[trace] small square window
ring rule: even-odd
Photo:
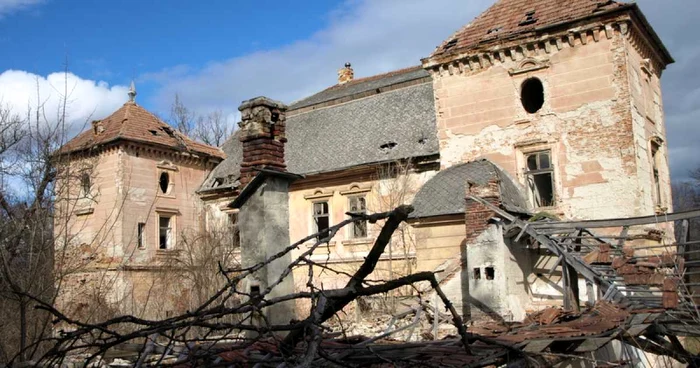
[[[486,280],[494,280],[495,276],[495,271],[494,267],[485,267]]]
[[[481,278],[481,269],[477,267],[473,269],[473,279],[476,280],[480,280]]]

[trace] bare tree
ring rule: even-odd
[[[195,113],[184,105],[181,100],[178,94],[176,92],[174,101],[171,106],[170,117],[170,124],[174,126],[179,131],[183,134],[189,136],[191,133],[195,125]]]
[[[197,118],[192,134],[194,135],[191,137],[211,146],[220,147],[233,132],[233,125],[228,124],[226,118],[221,110],[217,110],[210,113],[205,116],[201,115]]]

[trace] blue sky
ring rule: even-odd
[[[188,107],[200,113],[222,110],[233,122],[239,102],[261,94],[289,103],[335,83],[337,69],[351,61],[357,78],[417,64],[443,40],[490,5],[493,0],[312,0],[162,1],[0,0],[0,103],[22,109],[35,100],[37,88],[49,111],[55,106],[65,76],[60,73],[67,57],[69,69],[69,113],[76,132],[89,120],[106,116],[125,101],[127,87],[132,78],[136,80],[139,103],[166,118],[176,92]],[[685,178],[689,169],[700,166],[698,143],[700,138],[700,73],[696,72],[695,60],[700,59],[700,43],[696,39],[700,0],[640,0],[639,5],[676,60],[665,72],[662,79],[672,174],[675,179]]]

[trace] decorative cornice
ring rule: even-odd
[[[471,50],[461,54],[457,54],[448,59],[439,60],[423,59],[423,66],[434,76],[441,76],[459,74],[466,72],[483,70],[495,65],[513,61],[522,61],[520,69],[525,69],[524,64],[538,56],[551,55],[566,48],[573,48],[588,45],[592,38],[593,43],[600,42],[602,36],[611,40],[616,32],[622,35],[628,35],[631,21],[629,18],[615,20],[607,23],[595,23],[570,29],[552,34],[545,34],[536,38],[525,38],[517,39],[485,49]],[[535,66],[536,70],[546,66],[540,64]],[[518,68],[510,72],[518,75]],[[523,73],[531,70],[522,70]]]

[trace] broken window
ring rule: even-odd
[[[655,141],[651,141],[651,153],[653,180],[654,199],[657,206],[662,206],[661,193],[661,189],[659,171],[659,156],[660,144]]]
[[[527,187],[533,207],[547,207],[554,206],[555,202],[554,181],[554,172],[551,160],[551,151],[547,150],[528,154],[526,156],[526,168],[525,172]]]
[[[353,196],[349,198],[349,212],[356,213],[366,214],[366,198],[363,196]],[[363,220],[354,222],[351,232],[350,237],[353,238],[363,238],[367,237],[367,220]]]
[[[321,240],[322,239],[328,237],[329,233],[328,230],[330,221],[329,220],[329,206],[327,200],[326,201],[313,203],[313,222],[315,227],[314,232],[318,233],[317,239]]]
[[[495,271],[494,267],[485,267],[485,272],[486,280],[494,280],[495,276]]]
[[[173,243],[173,220],[172,216],[160,215],[159,218],[159,249],[172,249]]]
[[[537,78],[529,78],[522,83],[521,90],[521,101],[524,108],[527,112],[533,114],[540,110],[543,105],[544,101],[544,89],[541,81]]]
[[[519,25],[520,26],[528,25],[537,22],[538,19],[535,16],[536,11],[534,10],[530,10],[525,13],[525,19],[520,22]]]
[[[170,182],[169,174],[166,172],[162,172],[159,178],[159,187],[161,191],[163,194],[167,194],[168,190],[169,190]]]
[[[83,196],[87,196],[90,192],[91,184],[91,182],[89,174],[85,173],[84,172],[81,176],[80,180],[82,193]]]
[[[145,238],[144,240],[145,232],[145,223],[138,223],[137,226],[137,244],[139,248],[143,248],[145,245]]]
[[[479,267],[473,269],[473,278],[476,280],[480,280],[481,278],[481,271]]]

